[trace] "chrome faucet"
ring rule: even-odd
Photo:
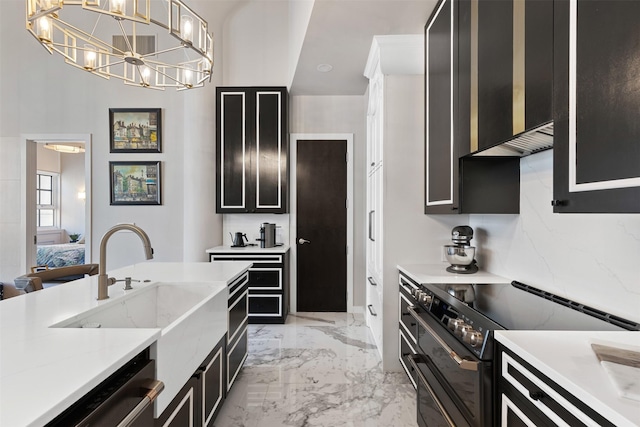
[[[100,243],[100,256],[98,282],[98,300],[108,299],[108,287],[116,282],[115,278],[109,278],[106,273],[106,246],[109,239],[113,234],[119,231],[124,230],[132,231],[138,235],[142,241],[145,251],[146,259],[153,259],[153,250],[148,235],[138,226],[131,224],[118,224],[109,229],[103,236]]]

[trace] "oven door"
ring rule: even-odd
[[[478,427],[493,425],[492,394],[492,363],[488,361],[481,361],[461,343],[442,325],[426,311],[417,306],[407,308],[418,323],[418,340],[417,351],[422,357],[421,371],[434,390],[436,381],[456,409],[467,421],[469,425]],[[453,417],[454,408],[448,412]]]
[[[418,355],[413,355],[409,357],[409,361],[417,375],[417,419],[419,427],[469,427],[470,425],[457,408],[433,373],[433,364],[428,358]]]

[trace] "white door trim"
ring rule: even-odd
[[[36,161],[36,142],[84,142],[85,148],[85,191],[86,195],[85,204],[85,263],[91,263],[92,221],[92,172],[91,168],[92,162],[92,134],[21,134],[20,138],[22,142],[21,147],[21,201],[20,205],[22,211],[20,229],[20,233],[23,237],[20,247],[21,258],[20,270],[27,274],[31,266],[36,265],[34,237],[37,232],[35,214],[35,180],[37,168]]]
[[[354,233],[353,190],[354,184],[353,133],[339,134],[330,133],[326,134],[299,134],[295,133],[290,135],[290,151],[289,155],[290,167],[290,240],[291,255],[290,264],[290,311],[293,313],[297,312],[297,239],[296,231],[297,227],[297,199],[296,195],[297,187],[296,163],[297,159],[297,144],[299,140],[346,140],[347,146],[347,219],[347,312],[355,312],[353,304],[354,284],[353,275],[354,265],[353,261]]]

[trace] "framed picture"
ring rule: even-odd
[[[147,162],[134,161],[118,162],[109,162],[110,174],[111,205],[161,205],[161,170],[159,161]]]
[[[161,109],[157,108],[148,109],[140,108],[132,108],[128,109],[109,109],[110,139],[110,153],[161,153]]]

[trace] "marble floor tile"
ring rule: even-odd
[[[379,354],[362,315],[347,313],[296,313],[289,316],[285,325],[249,325],[248,341],[248,357],[214,424],[217,427],[303,427],[307,426],[400,427],[416,427],[416,398],[414,389],[404,373],[383,373]]]

